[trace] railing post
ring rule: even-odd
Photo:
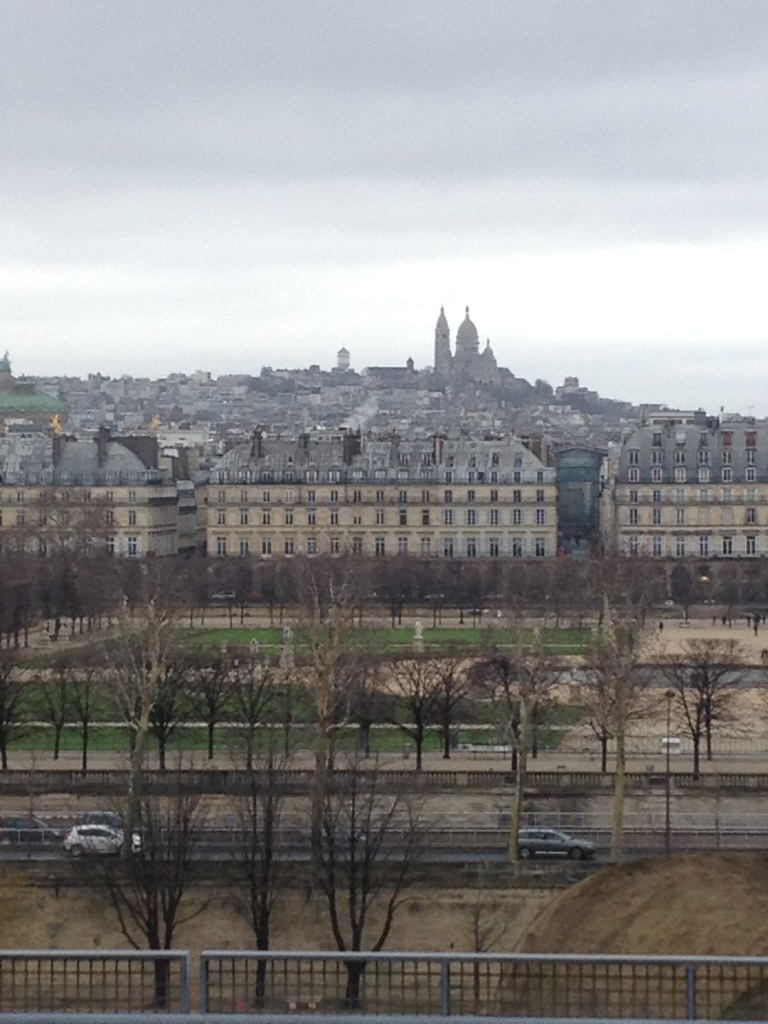
[[[191,1013],[191,954],[187,951],[182,954],[180,965],[180,982],[181,986],[180,999],[180,1012],[186,1014]]]
[[[686,1015],[688,1020],[693,1020],[697,1018],[696,1007],[696,989],[697,971],[695,963],[689,963],[686,968]]]
[[[445,958],[441,963],[441,1016],[450,1016],[451,1012],[451,980],[450,961]]]
[[[208,990],[209,984],[209,964],[207,954],[203,952],[200,959],[199,986],[199,1009],[201,1014],[208,1014],[209,998],[209,994]]]

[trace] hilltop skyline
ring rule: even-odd
[[[354,366],[432,362],[432,327],[441,304],[455,325],[469,303],[483,344],[489,337],[499,364],[528,380],[579,376],[600,392],[633,401],[768,412],[761,381],[768,370],[763,273],[768,247],[768,205],[765,188],[766,132],[759,103],[768,83],[768,9],[747,0],[653,0],[633,7],[608,0],[487,0],[481,10],[468,0],[395,0],[383,7],[314,0],[299,9],[269,0],[187,0],[160,5],[144,0],[123,7],[87,0],[55,5],[39,0],[6,0],[0,55],[4,142],[0,171],[6,214],[0,245],[0,351],[9,348],[20,373],[162,376],[178,370],[257,374],[262,366],[333,365],[338,347],[350,348]]]

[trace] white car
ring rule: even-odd
[[[119,854],[123,845],[124,835],[123,831],[107,825],[89,824],[73,827],[67,834],[63,842],[64,847],[71,856],[76,857],[86,854],[111,855]],[[132,836],[131,851],[137,854],[141,849],[141,838],[139,834],[134,832]]]

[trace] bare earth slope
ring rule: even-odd
[[[546,907],[524,937],[519,948],[526,952],[671,954],[688,955],[768,955],[768,857],[763,853],[682,855],[608,867],[561,894]]]

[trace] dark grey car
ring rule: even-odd
[[[534,857],[568,857],[572,859],[589,859],[593,857],[595,850],[594,845],[591,841],[571,836],[559,830],[540,828],[521,829],[518,835],[518,847],[519,857],[523,859]]]

